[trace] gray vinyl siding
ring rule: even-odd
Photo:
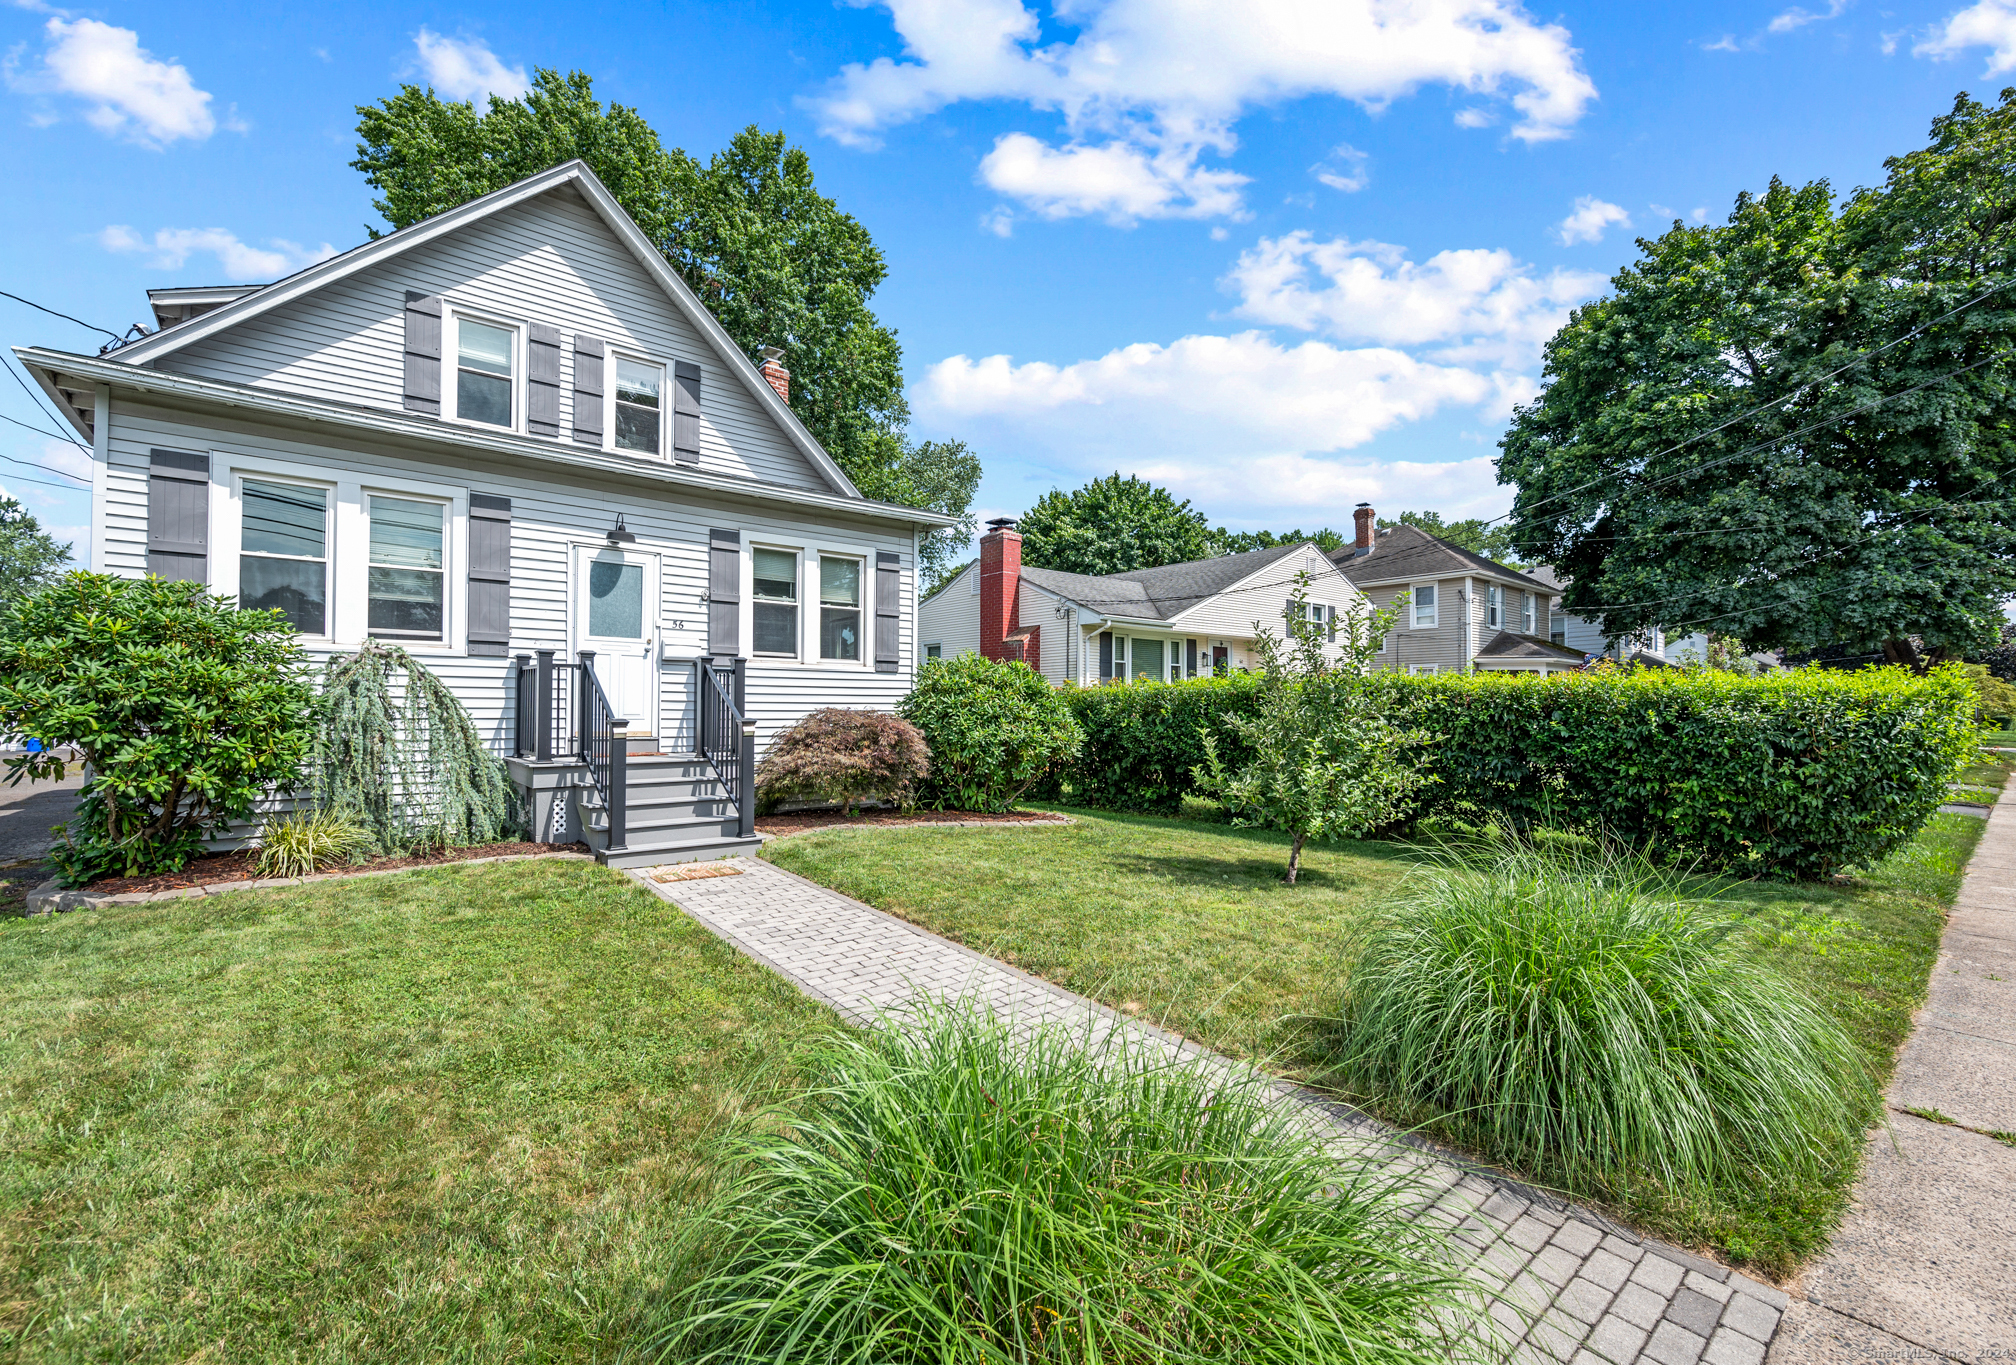
[[[1078,648],[1069,638],[1074,629],[1068,603],[1024,579],[1018,584],[1018,623],[1020,627],[1037,626],[1041,628],[1039,643],[1039,672],[1054,685],[1061,685],[1072,676],[1067,669],[1067,652],[1071,664],[1077,663]],[[974,597],[976,626],[978,597]]]
[[[1470,580],[1459,577],[1433,580],[1437,587],[1437,626],[1417,628],[1412,624],[1412,609],[1403,610],[1377,661],[1380,668],[1404,672],[1417,665],[1433,665],[1441,672],[1464,671],[1476,651],[1489,639],[1481,620],[1481,593],[1472,592],[1468,603],[1458,599]],[[1411,591],[1412,583],[1367,586],[1365,595],[1377,609],[1387,609],[1401,593]],[[1467,607],[1473,614],[1471,631],[1465,632],[1463,612]],[[1471,645],[1465,653],[1466,633]]]
[[[980,644],[979,595],[972,590],[980,570],[976,563],[967,566],[939,592],[920,605],[917,611],[917,627],[920,659],[922,647],[935,643],[941,645],[943,657],[948,659],[962,653],[978,653]]]
[[[213,453],[212,483],[227,489],[232,469],[255,470],[262,460],[313,468],[329,479],[360,480],[396,492],[409,481],[511,498],[511,651],[554,649],[571,658],[572,545],[598,542],[620,509],[638,542],[630,549],[659,555],[661,640],[668,654],[697,657],[706,647],[707,536],[713,526],[742,531],[745,587],[750,541],[853,554],[898,553],[903,577],[899,672],[874,672],[872,635],[864,638],[861,664],[843,664],[755,659],[749,665],[748,696],[761,750],[778,732],[821,705],[891,710],[907,691],[914,648],[914,564],[911,527],[876,517],[802,511],[762,499],[758,489],[747,500],[695,494],[577,473],[558,483],[547,472],[473,451],[459,460],[400,455],[330,430],[309,434],[221,416],[198,416],[114,397],[109,424],[104,570],[134,576],[145,572],[148,451],[157,446]],[[480,730],[501,753],[512,742],[512,658],[469,657],[457,642],[467,622],[455,599],[467,565],[465,547],[449,563],[450,644],[411,647],[461,698]],[[691,666],[666,661],[658,668],[660,732],[668,748],[691,745]],[[238,553],[235,531],[213,534],[212,569]],[[317,659],[356,644],[355,640],[311,647]],[[864,635],[873,629],[872,610],[864,610]]]
[[[405,292],[412,290],[509,321],[550,323],[571,336],[582,332],[664,363],[669,373],[675,361],[697,362],[703,369],[699,466],[704,469],[830,492],[829,485],[602,220],[570,187],[525,201],[162,358],[161,368],[179,373],[402,412]],[[562,431],[572,426],[572,341],[561,347]],[[668,418],[662,443],[663,459],[671,458],[672,432]]]

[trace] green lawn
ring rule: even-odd
[[[1286,838],[1204,822],[1072,810],[1079,823],[1067,828],[840,830],[792,837],[765,850],[778,864],[1039,975],[1232,1053],[1261,1059],[1284,1074],[1322,1084],[1321,1020],[1336,1008],[1342,938],[1407,873],[1412,852],[1400,844],[1358,843],[1306,850],[1301,885],[1285,886]],[[1886,862],[1830,885],[1745,883],[1726,893],[1746,921],[1749,945],[1793,975],[1853,1031],[1877,1074],[1887,1077],[1924,988],[1962,868],[1982,829],[1978,818],[1942,815]],[[1645,1228],[1781,1275],[1819,1247],[1846,1203],[1846,1180],[1793,1197],[1729,1199],[1711,1207],[1640,1207],[1620,1211]],[[1545,1184],[1545,1171],[1522,1173]]]
[[[552,1361],[604,1357],[624,1343],[663,1280],[667,1239],[705,1173],[702,1144],[724,1115],[744,1109],[784,1076],[776,1061],[833,1018],[642,889],[598,866],[548,862],[434,870],[284,891],[98,910],[0,926],[0,1357],[28,1361]]]

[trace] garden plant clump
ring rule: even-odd
[[[879,800],[907,810],[913,805],[917,788],[930,772],[930,753],[919,730],[906,720],[884,713],[828,707],[812,713],[773,740],[757,770],[758,799],[764,810],[792,800],[838,803],[848,815],[859,801]]]
[[[920,791],[920,800],[928,806],[998,813],[1007,810],[1033,786],[1077,753],[1084,734],[1062,694],[1024,663],[991,660],[965,653],[952,659],[928,660],[919,670],[915,686],[898,707],[898,714],[918,728],[928,747],[932,768]]]
[[[1736,922],[1716,906],[1690,897],[1679,879],[1635,858],[1527,847],[1472,865],[1454,863],[1421,872],[1390,909],[1372,919],[1352,944],[1334,1047],[1336,1080],[1348,1091],[1375,1098],[1385,1112],[1429,1122],[1488,1158],[1574,1192],[1642,1202],[1647,1185],[1682,1199],[1707,1191],[1809,1185],[1852,1172],[1856,1133],[1880,1115],[1875,1088],[1854,1043],[1834,1020],[1740,943]]]
[[[268,822],[262,830],[254,859],[255,870],[261,878],[289,878],[312,875],[336,864],[360,859],[375,848],[369,832],[355,817],[337,811],[302,811]]]
[[[312,738],[312,698],[299,645],[285,616],[277,611],[246,611],[192,583],[77,572],[12,605],[0,619],[0,732],[37,736],[46,748],[7,759],[11,780],[60,778],[65,766],[56,751],[74,746],[90,772],[77,809],[51,854],[63,884],[77,887],[102,876],[135,876],[177,871],[213,836],[251,815],[259,798],[297,781]]]
[[[1442,1242],[1399,1214],[1391,1178],[1326,1153],[1274,1103],[1265,1082],[1204,1072],[1058,1028],[1025,1030],[949,1002],[891,1028],[832,1038],[808,1062],[813,1083],[800,1100],[724,1144],[724,1185],[694,1226],[685,1269],[649,1354],[659,1360],[729,1361],[811,1359],[899,1365],[938,1361],[1271,1362],[1452,1362],[1488,1355],[1462,1328],[1472,1317]]]

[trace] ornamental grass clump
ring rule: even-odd
[[[1216,1075],[1059,1029],[1020,1030],[970,1008],[944,1003],[879,1030],[830,1039],[812,1058],[813,1087],[796,1103],[726,1142],[723,1186],[695,1222],[684,1274],[648,1356],[689,1361],[978,1362],[1448,1362],[1487,1354],[1455,1325],[1477,1319],[1436,1235],[1402,1218],[1392,1177],[1327,1153],[1271,1099],[1264,1081]]]
[[[1785,979],[1744,952],[1736,922],[1712,902],[1689,899],[1679,878],[1638,859],[1527,848],[1478,865],[1451,864],[1420,873],[1395,907],[1360,932],[1352,951],[1337,1042],[1340,1079],[1349,1090],[1380,1099],[1398,1116],[1429,1121],[1489,1158],[1569,1189],[1615,1197],[1651,1194],[1646,1182],[1672,1195],[1828,1178],[1857,1150],[1856,1135],[1879,1115],[1871,1079],[1845,1031]]]
[[[374,848],[370,832],[353,816],[341,811],[303,810],[266,823],[253,854],[254,869],[262,879],[309,876],[335,864],[357,860]]]

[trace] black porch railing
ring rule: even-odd
[[[728,668],[703,658],[696,667],[698,685],[697,710],[699,750],[720,777],[725,791],[740,815],[740,837],[752,837],[754,830],[755,725],[746,716],[746,660],[737,657]]]
[[[627,844],[627,720],[616,716],[593,669],[594,653],[581,650],[578,677],[579,713],[577,731],[580,742],[580,755],[603,802],[607,823],[608,853],[622,852]]]

